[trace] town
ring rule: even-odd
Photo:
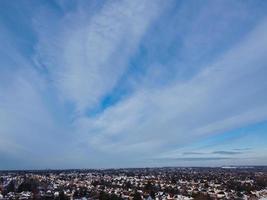
[[[139,200],[143,199],[148,200],[202,200],[223,199],[238,200],[245,199],[250,200],[265,199],[267,196],[267,167],[229,167],[207,168],[185,168],[168,167],[164,168],[143,168],[88,170],[54,170],[20,171],[0,171],[0,200],[26,200],[30,199],[59,200],[88,200],[92,199],[101,200]]]

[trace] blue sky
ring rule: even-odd
[[[15,1],[1,0],[0,5],[0,137],[0,169],[86,168],[170,166],[211,166],[234,165],[267,165],[267,18],[267,2],[258,0],[248,1],[162,1],[158,0],[112,1],[61,1]]]

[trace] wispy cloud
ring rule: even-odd
[[[200,2],[193,6],[186,2],[138,0],[132,1],[83,2],[78,1],[60,2],[56,4],[44,3],[33,3],[9,6],[1,6],[0,36],[2,47],[0,53],[0,155],[5,154],[12,156],[12,162],[17,159],[34,167],[43,166],[52,162],[54,166],[96,167],[133,165],[155,158],[165,159],[166,163],[172,160],[196,162],[207,161],[217,163],[234,162],[232,158],[241,155],[243,160],[246,153],[265,152],[264,147],[256,148],[252,144],[253,152],[245,145],[220,147],[219,136],[228,131],[266,121],[267,117],[267,82],[266,75],[267,29],[265,3],[260,7],[250,2],[221,2],[217,4],[209,0],[204,7]],[[191,148],[194,142],[201,141],[209,137],[216,137],[218,142],[208,149]],[[114,103],[105,102],[105,97],[114,95],[123,96]],[[99,112],[92,114],[92,110],[99,107]],[[256,143],[260,138],[250,136]],[[41,156],[42,162],[35,161]],[[126,95],[120,90],[123,86]],[[106,104],[103,109],[100,104]]]
[[[227,150],[219,150],[215,151],[201,152],[184,152],[181,154],[186,155],[205,155],[209,154],[210,155],[214,154],[229,155],[234,155],[246,153],[243,151],[247,151],[248,148],[239,148],[241,149],[237,148],[239,149],[235,149],[231,151]]]
[[[120,135],[120,146],[124,144],[127,146],[131,142],[158,140],[167,145],[188,142],[189,138],[197,138],[204,135],[218,133],[252,123],[256,123],[265,119],[267,106],[263,92],[266,88],[265,79],[263,75],[266,73],[264,52],[266,50],[262,39],[266,32],[266,24],[263,23],[237,46],[224,54],[219,60],[205,68],[196,76],[192,80],[182,83],[176,83],[160,89],[140,89],[127,99],[108,109],[102,114],[93,119],[84,119],[83,123],[88,125],[88,132],[93,132],[98,129],[98,134],[92,137],[91,141],[99,140],[98,146],[106,146],[105,139]],[[255,59],[259,64],[256,71],[254,63]],[[248,82],[254,82],[254,87],[250,86]],[[251,49],[258,53],[250,54]],[[259,89],[255,91],[255,84]],[[223,70],[217,71],[218,67]],[[259,99],[254,97],[258,95]]]
[[[239,151],[248,151],[253,149],[251,148],[236,148],[232,150]]]
[[[244,152],[236,151],[214,151],[211,153],[215,154],[228,155],[232,155],[241,154]]]
[[[109,1],[100,8],[97,13],[92,14],[85,9],[81,8],[80,10],[74,11],[65,15],[54,22],[53,16],[45,15],[41,19],[41,25],[39,20],[36,23],[36,29],[39,34],[38,39],[36,60],[48,69],[54,83],[63,98],[74,103],[78,111],[84,113],[87,109],[97,105],[103,96],[110,91],[116,84],[127,68],[128,61],[135,51],[143,35],[151,23],[160,13],[160,9],[163,5],[156,1],[152,3],[149,1]],[[49,24],[52,28],[43,27],[42,23]]]
[[[159,159],[156,161],[161,161],[165,162],[170,161],[212,161],[221,160],[225,160],[234,159],[230,157],[184,157],[182,158],[165,158]]]
[[[202,155],[206,153],[198,152],[183,152],[183,155]]]

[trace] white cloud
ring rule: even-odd
[[[37,47],[37,59],[47,68],[55,84],[63,98],[71,101],[76,105],[79,112],[84,112],[86,108],[91,108],[99,103],[99,100],[114,87],[118,80],[123,74],[128,65],[128,61],[136,49],[143,35],[150,24],[159,14],[160,9],[159,1],[109,1],[97,13],[90,16],[90,10],[79,10],[65,16],[57,22],[45,21],[52,26],[50,28],[44,27],[40,23],[36,25],[39,33],[39,43]]]
[[[265,55],[267,51],[267,25],[264,21],[254,30],[229,50],[221,49],[223,53],[220,57],[211,55],[211,63],[205,63],[209,58],[202,59],[204,54],[208,54],[222,42],[227,40],[221,32],[231,26],[231,19],[244,20],[247,16],[230,17],[235,14],[236,8],[232,9],[229,15],[222,17],[215,30],[217,34],[207,37],[212,31],[198,26],[210,23],[211,28],[216,20],[207,20],[224,12],[224,7],[216,13],[209,13],[210,7],[198,10],[197,15],[187,20],[188,13],[192,10],[191,6],[182,7],[170,24],[166,21],[170,16],[160,17],[166,5],[159,1],[139,1],[108,1],[100,6],[80,6],[74,7],[60,3],[62,10],[57,13],[45,7],[34,13],[34,29],[38,40],[34,50],[33,60],[27,60],[32,55],[27,51],[22,54],[18,47],[20,38],[15,40],[3,28],[0,35],[4,47],[0,51],[1,60],[0,77],[0,153],[12,155],[20,160],[29,162],[34,166],[71,167],[132,166],[150,164],[144,160],[171,154],[174,158],[177,154],[177,146],[190,144],[204,136],[215,134],[266,120],[267,116],[266,90],[267,60]],[[128,95],[96,114],[88,116],[88,111],[101,103],[101,99],[110,93],[123,76],[125,80],[120,82],[128,84],[132,87]],[[140,46],[145,49],[144,54],[149,54],[148,58],[137,55],[135,66],[140,62],[145,72],[132,76],[131,72],[125,73],[132,57]],[[166,50],[166,54],[162,60],[168,58],[167,65],[156,57]],[[163,29],[161,34],[157,35],[149,42],[143,40],[149,40],[159,27]],[[200,66],[192,67],[191,59],[203,61]],[[149,29],[157,18],[162,25]],[[183,77],[183,71],[189,71],[190,75],[179,79],[180,71]],[[36,162],[41,155],[43,162]],[[173,79],[165,81],[169,76]]]
[[[265,22],[261,24],[238,45],[227,52],[216,61],[208,66],[189,81],[181,82],[175,82],[171,85],[159,89],[137,88],[135,93],[127,99],[108,109],[99,116],[93,118],[81,119],[77,126],[82,127],[84,134],[83,139],[87,134],[89,144],[104,151],[109,151],[111,150],[121,152],[128,148],[133,152],[150,152],[142,154],[150,155],[165,151],[171,146],[190,142],[203,135],[220,133],[224,131],[263,121],[267,118],[267,99],[264,93],[267,89],[266,75],[267,71],[265,51],[267,51],[267,41],[265,37],[267,30],[267,25]]]

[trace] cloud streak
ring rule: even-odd
[[[158,161],[164,161],[162,162],[173,161],[210,161],[225,160],[233,159],[234,158],[226,157],[185,157],[181,158],[170,158],[158,159]]]
[[[245,2],[222,2],[218,4],[208,0],[206,6],[197,3],[194,7],[186,2],[139,1],[112,1],[83,3],[79,1],[55,4],[39,3],[20,4],[20,12],[28,15],[17,14],[17,3],[2,11],[3,19],[0,23],[0,37],[3,47],[0,52],[0,155],[10,155],[10,162],[2,166],[12,166],[15,160],[19,160],[23,167],[107,167],[140,166],[150,160],[165,160],[161,164],[189,162],[196,165],[209,161],[217,165],[225,162],[232,163],[237,156],[245,163],[253,162],[246,159],[247,154],[252,157],[258,153],[261,157],[266,150],[262,146],[254,148],[264,136],[259,129],[247,137],[255,143],[247,148],[248,139],[235,146],[234,142],[241,140],[242,134],[233,133],[236,137],[232,145],[226,145],[225,133],[267,121],[267,86],[266,75],[267,29],[265,3],[260,7],[253,3]],[[205,149],[205,139],[216,138],[216,143]],[[256,158],[255,163],[267,163],[266,159]],[[201,147],[193,147],[199,141],[203,143]],[[43,158],[41,162],[37,162],[39,156]],[[20,27],[25,28],[22,35]],[[120,98],[110,101],[115,96]]]
[[[267,30],[264,22],[244,40],[244,42],[227,52],[219,60],[202,70],[199,74],[189,81],[182,83],[174,83],[162,89],[140,89],[127,99],[112,107],[107,109],[102,115],[92,119],[84,119],[84,123],[89,125],[88,132],[93,132],[97,129],[99,134],[93,138],[97,145],[106,147],[108,144],[107,138],[120,135],[121,139],[120,143],[115,143],[114,145],[129,145],[130,141],[139,142],[149,140],[161,140],[162,145],[185,143],[191,136],[196,138],[206,135],[218,133],[240,127],[245,124],[255,123],[266,119],[266,98],[263,92],[266,88],[266,82],[264,76],[266,74],[265,59],[264,53],[266,49],[264,43],[264,36]],[[253,63],[256,59],[259,64],[255,67]],[[258,52],[250,55],[251,49]],[[253,87],[248,83],[253,81]],[[254,90],[257,84],[259,90]],[[162,139],[162,133],[166,136]],[[238,103],[242,101],[242,106]]]
[[[150,24],[160,13],[159,6],[159,2],[141,1],[130,2],[126,1],[116,2],[110,1],[103,5],[98,12],[92,15],[86,10],[82,9],[66,15],[59,19],[55,24],[51,23],[52,19],[42,23],[49,24],[56,30],[56,34],[49,29],[36,22],[36,29],[39,34],[38,40],[36,60],[47,68],[57,88],[66,100],[73,102],[79,112],[83,112],[97,105],[107,92],[111,91],[125,71],[127,67],[127,62],[136,49],[143,35]]]
[[[232,155],[241,154],[244,152],[232,151],[214,151],[211,153],[215,154],[228,155]]]

